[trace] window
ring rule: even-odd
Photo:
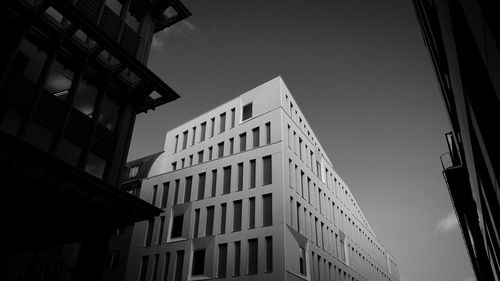
[[[241,248],[241,243],[240,241],[236,241],[234,242],[235,248],[235,250],[234,255],[235,253],[234,260],[234,271],[233,276],[240,276],[240,266]]]
[[[214,206],[210,206],[206,208],[207,212],[207,218],[206,223],[205,236],[208,236],[213,235],[214,214]]]
[[[288,146],[291,150],[293,148],[292,144],[293,144],[292,134],[290,125],[287,125],[288,135]]]
[[[200,140],[200,142],[205,140],[206,130],[206,122],[203,122],[201,125]]]
[[[177,162],[174,162],[170,165],[172,165],[172,171],[175,171],[177,167]]]
[[[212,160],[213,158],[213,147],[211,147],[213,146],[209,147],[209,160]]]
[[[179,135],[176,135],[175,138],[174,154],[175,153],[177,152],[179,137]]]
[[[154,219],[151,219],[147,221],[147,226],[145,236],[144,247],[149,247],[151,246],[151,242],[154,228]]]
[[[252,130],[253,136],[253,148],[255,148],[259,146],[260,145],[259,142],[260,135],[259,131],[260,133],[259,127],[257,127]]]
[[[301,229],[300,214],[300,209],[301,205],[298,201],[296,204],[296,208],[297,224],[297,230],[300,234]]]
[[[271,155],[263,157],[263,185],[271,184],[272,182],[272,162]]]
[[[21,74],[26,78],[33,83],[37,83],[38,80],[43,68],[47,55],[47,53],[41,50],[36,46],[29,41],[25,39],[23,39],[18,52],[12,64],[12,70]]]
[[[187,145],[188,131],[184,131],[183,134],[183,141],[182,148],[183,150],[186,149]]]
[[[252,103],[249,103],[243,107],[242,114],[242,121],[244,121],[252,117]]]
[[[189,158],[189,166],[192,166],[193,164],[193,155],[190,155]]]
[[[65,101],[68,96],[73,80],[74,74],[72,70],[68,68],[59,61],[58,60],[54,60],[51,65],[51,69],[47,77],[46,82],[44,85],[44,89],[50,94],[59,99]],[[25,74],[26,76],[31,74]]]
[[[163,231],[165,224],[165,216],[161,216],[160,219],[160,226],[158,232],[157,245],[160,245],[162,242],[163,235]]]
[[[226,117],[226,113],[222,113],[221,115],[220,113],[220,132],[218,133],[223,133],[225,130]]]
[[[255,227],[255,197],[250,197],[249,200],[249,229],[254,229]]]
[[[216,170],[212,170],[212,184],[211,197],[215,197],[216,193],[217,174],[217,170],[215,169]]]
[[[266,144],[270,144],[271,142],[271,123],[269,122],[265,124],[266,134]]]
[[[195,215],[194,230],[193,237],[196,238],[198,237],[199,233],[200,214],[200,209],[198,208],[196,209],[195,210]]]
[[[256,163],[255,159],[251,160],[250,161],[250,187],[248,188],[255,188],[256,184]]]
[[[320,179],[321,177],[321,165],[319,161],[315,162],[317,163],[317,175]]]
[[[193,258],[192,271],[191,273],[193,276],[198,275],[203,275],[204,271],[205,257],[205,249],[198,249],[200,250],[195,250],[193,253]]]
[[[192,142],[191,146],[195,145],[196,135],[196,127],[193,127],[192,130],[193,131]]]
[[[132,178],[136,176],[138,172],[139,168],[139,166],[134,166],[130,168],[129,174],[129,178]]]
[[[173,217],[172,223],[171,234],[171,238],[177,238],[182,236],[183,224],[183,215],[181,214],[182,215],[177,215]]]
[[[266,256],[266,263],[265,272],[272,272],[273,270],[273,245],[272,236],[268,236],[266,237],[265,238]]]
[[[299,136],[299,156],[302,161],[303,159],[302,150],[302,146],[303,142],[301,138]]]
[[[170,252],[167,252],[165,255],[164,270],[163,275],[163,279],[164,281],[168,280],[168,273],[170,262]]]
[[[272,210],[272,194],[265,194],[267,195],[263,195],[262,200],[263,198],[263,226],[268,226],[272,225],[272,215],[273,217]]]
[[[214,136],[215,126],[215,117],[213,118],[211,118],[211,133],[210,137],[213,137]]]
[[[224,142],[222,142],[218,144],[218,158],[222,158],[224,155]]]
[[[229,153],[231,156],[234,152],[234,138],[230,138],[229,141],[230,145],[230,149]]]
[[[243,163],[241,162],[242,163],[238,163],[238,182],[237,191],[239,191],[243,190]]]
[[[203,161],[204,151],[202,150],[198,152],[198,164],[202,163]]]
[[[226,221],[227,205],[228,204],[225,203],[221,204],[221,219],[220,230],[220,234],[224,234],[226,231]]]
[[[241,231],[242,213],[242,201],[240,200],[238,200],[233,202],[234,213],[233,214],[233,232]]]
[[[299,247],[299,262],[300,274],[305,275],[307,275],[306,266],[306,253],[304,248],[300,246]]]
[[[223,168],[223,175],[224,179],[223,186],[223,190],[222,194],[226,194],[230,193],[231,175],[231,166],[228,166]]]
[[[218,278],[222,278],[226,277],[227,256],[227,243],[223,243],[225,244],[219,244],[218,247],[218,253],[219,251],[218,260],[218,269],[217,276]]]
[[[187,177],[186,178],[186,184],[184,196],[184,202],[189,202],[191,199],[192,181],[193,177],[191,176]]]
[[[182,158],[181,161],[181,169],[185,167],[185,158]]]
[[[140,273],[140,277],[139,279],[140,281],[144,281],[146,280],[146,276],[148,268],[148,266],[149,256],[143,256],[141,259]]]
[[[257,274],[258,270],[258,239],[256,238],[254,239],[249,239],[248,242],[248,274],[250,275]]]
[[[235,126],[235,108],[232,108],[231,111],[231,127],[229,128],[234,128]]]
[[[175,272],[175,276],[174,281],[181,281],[182,279],[183,262],[184,258],[184,250],[180,250],[178,251],[177,252],[177,256]]]
[[[160,258],[159,254],[155,254],[154,256],[154,260],[153,267],[152,277],[151,281],[156,281],[157,274],[158,272],[159,258]]]
[[[197,200],[202,200],[204,197],[205,191],[206,173],[201,173],[197,176],[199,177],[198,188]]]
[[[239,135],[240,139],[240,152],[242,152],[246,150],[246,133],[243,133]]]
[[[173,206],[174,205],[176,205],[178,201],[178,197],[179,191],[180,180],[178,179],[176,180],[175,181],[174,198]]]

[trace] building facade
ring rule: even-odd
[[[500,280],[500,189],[498,179],[500,171],[500,136],[497,132],[500,117],[500,23],[493,2],[478,0],[444,1],[422,0],[414,0],[415,10],[422,30],[424,41],[429,51],[452,129],[445,137],[450,151],[442,156],[443,172],[477,280]]]
[[[394,257],[380,244],[347,186],[334,170],[331,162],[281,78],[278,77],[167,132],[164,150],[155,160],[141,186],[139,197],[164,210],[160,216],[135,224],[132,234],[125,280],[203,280],[207,279],[236,280],[337,280],[345,281],[378,280],[399,280],[398,267]]]
[[[146,67],[153,34],[189,16],[189,12],[178,0],[7,0],[0,3],[0,29],[2,36],[2,50],[0,58],[0,174],[2,178],[1,215],[6,230],[0,253],[0,280],[100,280],[109,237],[119,227],[157,215],[162,211],[120,190],[119,186],[127,155],[136,115],[176,99],[179,95]]]

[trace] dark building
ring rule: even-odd
[[[460,225],[473,268],[479,281],[500,280],[500,192],[499,187],[500,161],[500,136],[498,132],[500,121],[500,21],[494,1],[477,0],[445,1],[413,0],[414,5],[426,45],[430,53],[453,132],[446,134],[449,152],[442,156],[444,175]]]
[[[147,60],[154,33],[170,26],[189,16],[189,11],[177,0],[6,0],[0,2],[0,33],[2,37],[2,49],[0,56],[0,156],[2,235],[0,254],[0,280],[99,280],[102,276],[109,238],[120,227],[158,215],[161,210],[119,189],[120,182],[126,160],[136,114],[147,111],[180,97],[172,89],[146,67]]]

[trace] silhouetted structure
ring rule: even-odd
[[[493,1],[479,0],[444,1],[414,0],[414,4],[425,42],[430,53],[453,131],[445,135],[450,153],[442,156],[444,174],[477,279],[481,281],[500,280],[500,194],[498,178],[500,166],[500,136],[498,132],[500,120],[500,19]]]
[[[157,215],[161,210],[118,189],[126,158],[136,115],[178,98],[177,94],[146,67],[153,34],[189,16],[189,12],[178,0],[7,0],[0,3],[0,33],[2,37],[2,50],[0,57],[0,166],[2,182],[1,208],[3,231],[0,265],[0,280],[97,280],[101,278],[109,237],[119,227]]]

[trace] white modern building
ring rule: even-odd
[[[224,279],[239,280],[284,280],[395,281],[400,279],[395,259],[379,242],[347,186],[332,168],[332,163],[281,78],[278,77],[229,101],[167,132],[163,153],[155,160],[141,186],[140,197],[163,209],[164,213],[153,220],[136,223],[133,232],[125,276],[127,281],[192,280]]]

